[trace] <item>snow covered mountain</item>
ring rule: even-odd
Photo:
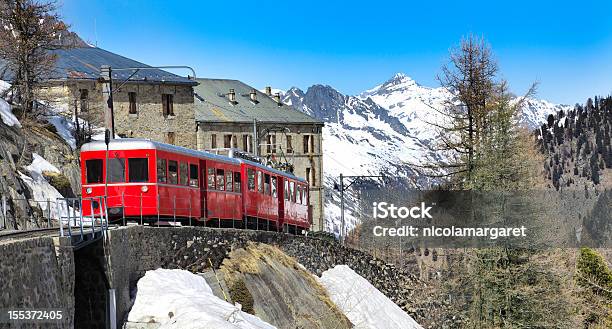
[[[324,121],[326,125],[323,133],[324,143],[324,183],[328,190],[326,196],[326,214],[328,230],[339,232],[339,197],[332,188],[340,173],[347,175],[376,175],[382,173],[390,177],[396,177],[406,186],[428,187],[433,181],[417,173],[415,165],[427,163],[432,160],[443,161],[449,156],[432,151],[436,143],[437,130],[431,123],[442,124],[446,118],[438,112],[452,96],[445,88],[434,88],[422,86],[403,73],[398,73],[383,83],[356,96],[344,95],[328,85],[312,85],[305,92],[295,86],[283,94],[283,101],[306,113]],[[525,126],[532,129],[544,122],[547,115],[568,107],[534,99],[528,99],[519,120]],[[360,212],[355,195],[349,195],[348,210],[345,214],[348,230],[356,223]]]

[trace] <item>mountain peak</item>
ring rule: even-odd
[[[395,85],[396,84],[410,82],[415,83],[414,80],[404,73],[400,72],[396,73],[390,78],[390,79],[385,82],[386,85],[391,84]]]
[[[401,72],[398,72],[393,75],[392,79],[399,79],[408,78],[408,77],[405,73]]]

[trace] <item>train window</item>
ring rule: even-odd
[[[289,187],[290,196],[291,202],[295,202],[295,184],[294,182],[290,182]]]
[[[148,158],[128,158],[128,168],[129,182],[148,182],[149,178],[148,177]]]
[[[198,187],[198,166],[195,164],[190,164],[189,167],[189,185],[193,187]]]
[[[103,183],[103,159],[94,159],[92,160],[86,160],[86,179],[87,183]]]
[[[270,176],[269,174],[265,174],[264,177],[264,192],[266,195],[270,195],[271,192],[270,187]]]
[[[213,168],[208,168],[208,173],[207,177],[208,187],[209,190],[214,190],[215,188],[215,169]]]
[[[308,190],[306,186],[304,186],[304,188],[302,190],[302,204],[307,205],[308,205]]]
[[[301,204],[301,185],[298,184],[296,187],[296,202],[297,204]]]
[[[284,183],[284,196],[285,200],[290,200],[289,193],[289,184],[287,180],[285,180]]]
[[[259,193],[263,193],[263,176],[261,171],[257,171],[257,183],[258,191]]]
[[[217,189],[222,191],[225,190],[224,177],[224,170],[222,169],[217,169],[216,172],[216,183]]]
[[[233,174],[231,171],[227,171],[226,174],[226,191],[233,191]]]
[[[178,184],[178,162],[176,161],[171,160],[169,161],[168,162],[168,182],[171,184]]]
[[[274,176],[272,176],[271,179],[271,192],[273,197],[276,198],[277,196],[277,178]]]
[[[234,191],[239,192],[241,191],[241,176],[239,172],[235,172],[234,175]]]
[[[181,162],[180,165],[180,170],[179,174],[180,178],[180,184],[185,186],[189,185],[189,177],[188,179],[189,173],[188,164],[184,162]]]
[[[108,177],[107,181],[110,183],[114,183],[125,182],[125,158],[112,158],[108,160]]]
[[[247,169],[248,183],[248,188],[250,191],[254,191],[255,189],[255,170],[253,169]]]
[[[166,159],[158,159],[157,162],[157,181],[160,183],[166,183],[167,181],[167,171],[166,173],[167,168],[166,167],[167,163]]]

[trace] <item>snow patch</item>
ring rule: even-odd
[[[327,290],[332,300],[358,329],[385,329],[392,328],[415,329],[423,329],[420,325],[399,307],[373,286],[365,279],[356,273],[346,265],[338,265],[333,268],[323,272],[319,281]]]
[[[3,122],[8,126],[14,126],[21,127],[21,125],[17,118],[16,118],[12,112],[10,104],[8,104],[5,100],[0,98],[0,116]]]
[[[43,171],[53,172],[58,173],[60,173],[60,170],[45,159],[37,153],[32,153],[33,159],[32,163],[28,166],[26,168],[30,173],[35,172],[41,175]]]
[[[128,316],[128,321],[146,323],[154,322],[161,323],[160,329],[202,329],[206,328],[225,329],[274,329],[277,328],[263,321],[257,317],[241,311],[240,306],[231,304],[220,299],[214,295],[204,278],[184,270],[157,269],[145,272],[145,276],[138,281],[136,300]]]

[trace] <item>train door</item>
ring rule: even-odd
[[[200,204],[201,212],[200,217],[204,219],[205,222],[208,217],[207,208],[207,172],[206,161],[202,159],[199,160],[200,174],[200,180],[199,184],[200,188]]]
[[[278,230],[282,230],[284,223],[284,217],[285,219],[284,213],[285,209],[284,204],[284,187],[283,189],[285,178],[281,176],[278,176],[277,183],[277,199],[276,201],[278,205]]]

